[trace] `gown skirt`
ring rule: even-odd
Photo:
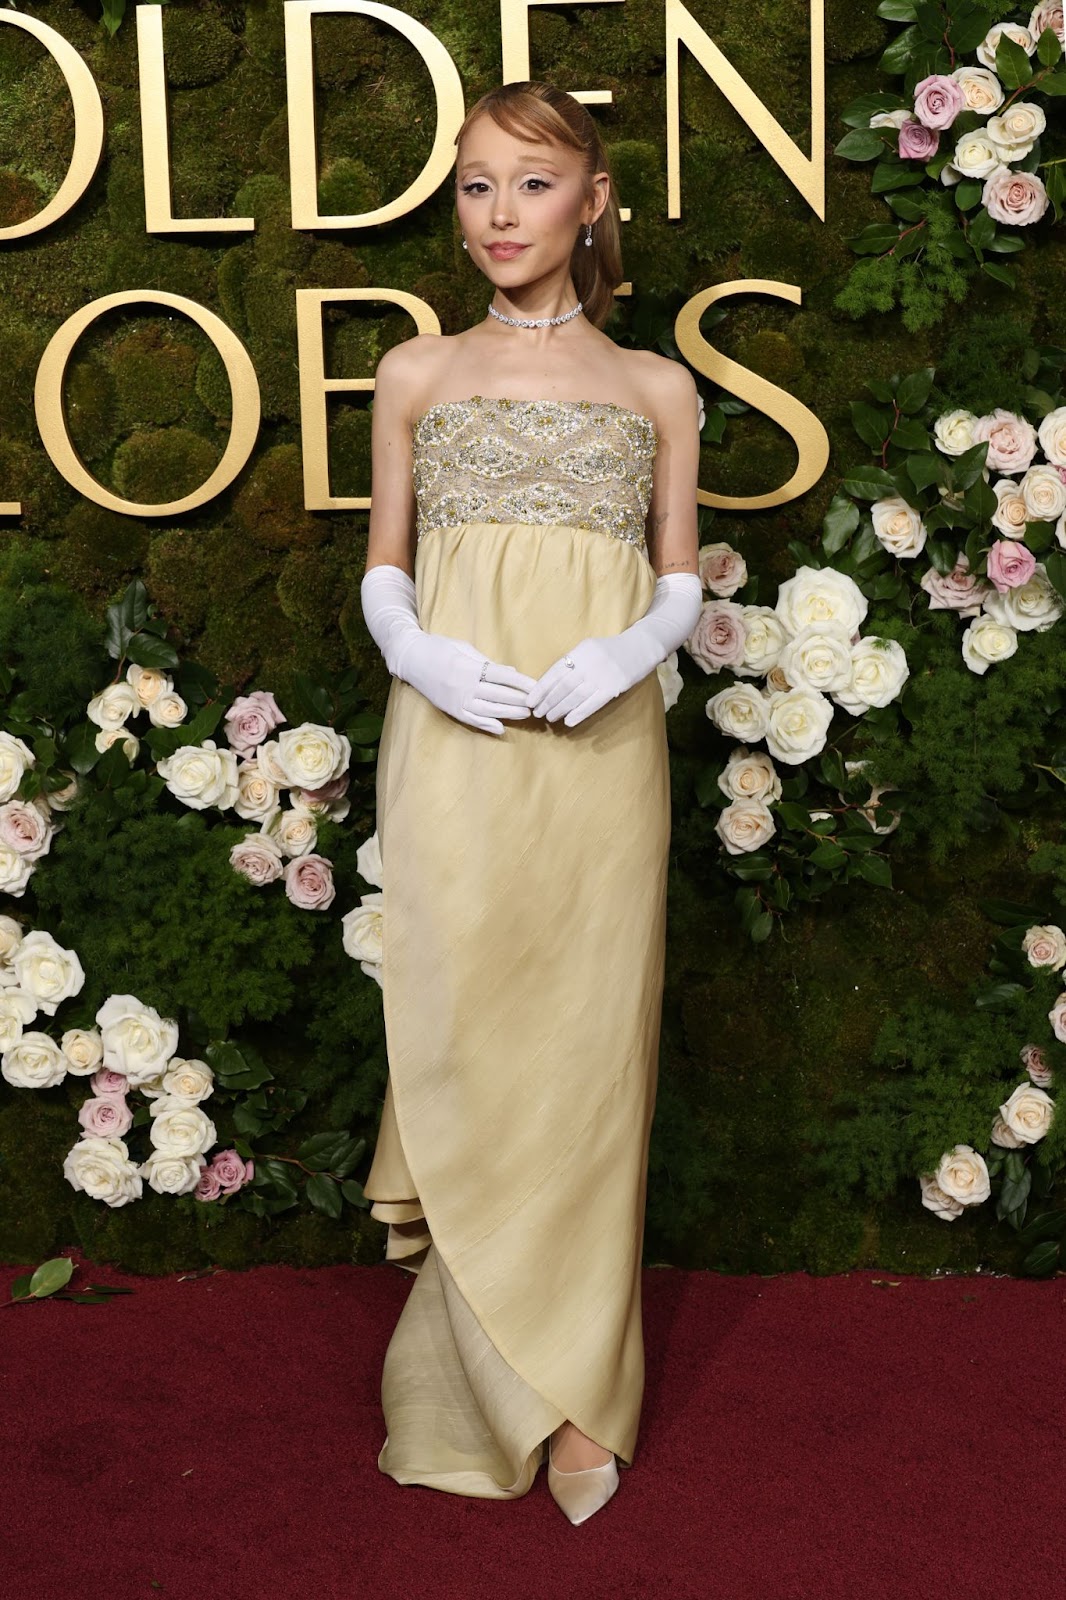
[[[629,1467],[633,1461],[644,1386],[641,1273],[649,1139],[655,1101],[664,967],[670,799],[664,699],[654,672],[575,727],[537,717],[505,722],[501,737],[444,714],[407,682],[392,679],[380,745],[376,801],[382,864],[382,989],[389,1073],[376,1149],[365,1188],[374,1217],[389,1224],[385,1256],[416,1274],[385,1355],[381,1382],[386,1434],[377,1465],[397,1481],[487,1498],[515,1498],[531,1489],[548,1435],[566,1418]],[[416,545],[415,580],[421,627],[468,640],[493,659],[537,677],[583,637],[619,633],[647,611],[657,578],[643,550],[625,539],[558,523],[466,522],[428,532]]]

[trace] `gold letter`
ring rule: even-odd
[[[154,517],[192,510],[203,505],[228,486],[244,466],[254,446],[260,419],[260,397],[254,368],[243,344],[216,314],[187,297],[160,290],[133,290],[111,293],[80,308],[53,334],[39,364],[34,395],[38,429],[54,465],[71,485],[99,505],[128,515]],[[181,499],[167,503],[145,504],[124,500],[98,483],[85,468],[74,449],[66,427],[62,397],[66,365],[78,338],[96,318],[113,308],[146,301],[169,307],[190,316],[214,343],[224,363],[231,386],[233,419],[228,442],[222,458],[203,485]]]
[[[811,0],[811,158],[807,158],[679,0],[666,0],[668,217],[681,217],[680,169],[679,44],[684,43],[816,213],[824,222],[825,218],[824,0]]]
[[[427,27],[394,7],[371,0],[285,0],[285,25],[292,224],[293,228],[361,228],[393,221],[415,209],[432,195],[447,176],[455,157],[454,140],[465,114],[463,88],[456,68],[446,49]],[[436,134],[431,153],[420,174],[397,199],[364,214],[323,217],[319,214],[317,196],[318,170],[315,125],[312,14],[321,12],[365,15],[395,28],[417,49],[430,73],[436,98]]]
[[[22,238],[43,230],[64,215],[80,200],[96,171],[103,150],[104,120],[101,100],[90,70],[77,50],[57,31],[35,18],[3,9],[0,13],[0,22],[21,27],[44,44],[65,78],[73,105],[75,124],[73,153],[66,177],[55,195],[35,217],[0,229],[0,239]]]
[[[729,510],[754,510],[783,504],[801,495],[819,481],[829,460],[829,439],[818,417],[785,391],[718,352],[703,337],[698,326],[703,313],[718,300],[742,292],[766,293],[799,305],[803,294],[798,287],[769,280],[739,280],[703,291],[681,308],[674,328],[677,347],[691,367],[772,418],[791,435],[800,456],[793,476],[780,488],[761,495],[748,497],[720,496],[698,488],[696,497],[701,504]]]
[[[229,231],[254,229],[254,218],[174,219],[170,167],[167,95],[164,61],[162,6],[141,4],[136,11],[146,232],[169,232]]]
[[[322,328],[322,308],[326,302],[360,301],[385,302],[399,306],[413,317],[418,333],[441,334],[440,322],[432,308],[424,301],[408,292],[386,288],[354,288],[346,289],[296,289],[296,299],[302,445],[306,510],[369,509],[371,502],[370,496],[340,497],[331,495],[329,484],[326,393],[374,390],[374,378],[329,378],[325,374]]]

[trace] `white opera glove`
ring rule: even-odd
[[[468,641],[423,630],[418,620],[416,586],[410,574],[395,565],[379,564],[365,572],[361,585],[361,604],[369,631],[379,647],[391,674],[411,684],[440,710],[475,728],[501,735],[505,732],[501,717],[519,721],[531,715],[526,696],[536,680],[512,666],[495,663]]]
[[[684,571],[660,576],[647,612],[620,634],[584,639],[545,671],[527,698],[534,715],[544,715],[552,722],[562,718],[567,726],[575,726],[611,700],[643,680],[693,633],[702,608],[703,588],[699,575]]]

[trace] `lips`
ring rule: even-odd
[[[513,244],[495,244],[488,247],[488,251],[496,260],[508,260],[517,257],[528,246]]]

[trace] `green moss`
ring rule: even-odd
[[[176,426],[153,429],[142,428],[131,434],[117,449],[113,458],[112,475],[115,492],[137,504],[169,504],[191,493],[207,480],[222,455],[218,446],[185,428]]]
[[[211,83],[228,74],[241,54],[241,41],[212,10],[204,6],[176,6],[172,4],[165,10],[163,23],[164,47],[168,83],[179,89]]]
[[[56,576],[84,597],[98,605],[105,601],[125,579],[140,570],[148,545],[148,536],[143,523],[85,500],[77,503],[64,520],[62,543],[57,546],[54,558]]]
[[[295,444],[276,446],[261,456],[237,495],[234,505],[234,515],[247,536],[262,547],[278,550],[315,546],[328,536],[329,524],[324,515],[307,511],[303,504],[304,490],[301,452]]]

